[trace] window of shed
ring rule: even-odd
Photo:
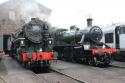
[[[113,33],[108,33],[106,34],[105,35],[105,43],[113,43]]]
[[[125,34],[125,27],[121,27],[121,34]]]

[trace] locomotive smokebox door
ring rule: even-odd
[[[102,38],[103,33],[100,27],[96,26],[94,26],[90,29],[89,33],[89,37],[92,41],[97,42],[99,42]]]

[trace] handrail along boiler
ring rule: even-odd
[[[53,48],[53,43],[52,45],[53,39],[54,38],[51,38],[49,31],[49,26],[46,22],[42,21],[37,18],[32,18],[30,22],[24,25],[23,26],[23,27],[19,29],[12,34],[10,38],[10,56],[14,57],[21,63],[26,67],[29,67],[37,65],[48,66],[49,66],[50,62],[50,61],[54,59],[54,53],[52,52]]]

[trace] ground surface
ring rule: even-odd
[[[33,71],[23,68],[21,65],[11,58],[7,56],[4,56],[2,60],[1,62],[0,60],[0,83],[79,83],[78,81],[74,80],[75,79],[79,80],[86,83],[125,83],[125,62],[120,62],[114,61],[111,66],[105,68],[95,67],[83,64],[74,63],[61,61],[54,62],[54,60],[51,64],[51,68],[56,71],[61,72],[60,73],[54,72],[40,73],[34,73]],[[61,74],[63,74],[66,74],[64,75]],[[74,79],[70,79],[72,78],[73,78]]]
[[[5,82],[10,83],[46,83],[46,81],[41,78],[40,80],[35,74],[28,70],[20,66],[16,61],[11,58],[7,56],[5,56],[0,63],[0,76],[4,82],[3,83],[7,83]],[[0,82],[1,83],[3,82],[0,81]]]
[[[72,76],[72,77],[87,83],[125,83],[125,63],[123,62],[117,62],[115,61],[111,64],[114,65],[109,67],[103,68],[96,67],[85,65],[74,63],[67,62],[61,61],[56,62],[59,64],[57,64],[53,63],[52,66],[52,68],[57,70],[58,71],[70,76]]]

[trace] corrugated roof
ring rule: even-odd
[[[117,26],[125,26],[125,23],[117,23],[109,25],[108,25],[102,28],[103,31],[114,31]]]

